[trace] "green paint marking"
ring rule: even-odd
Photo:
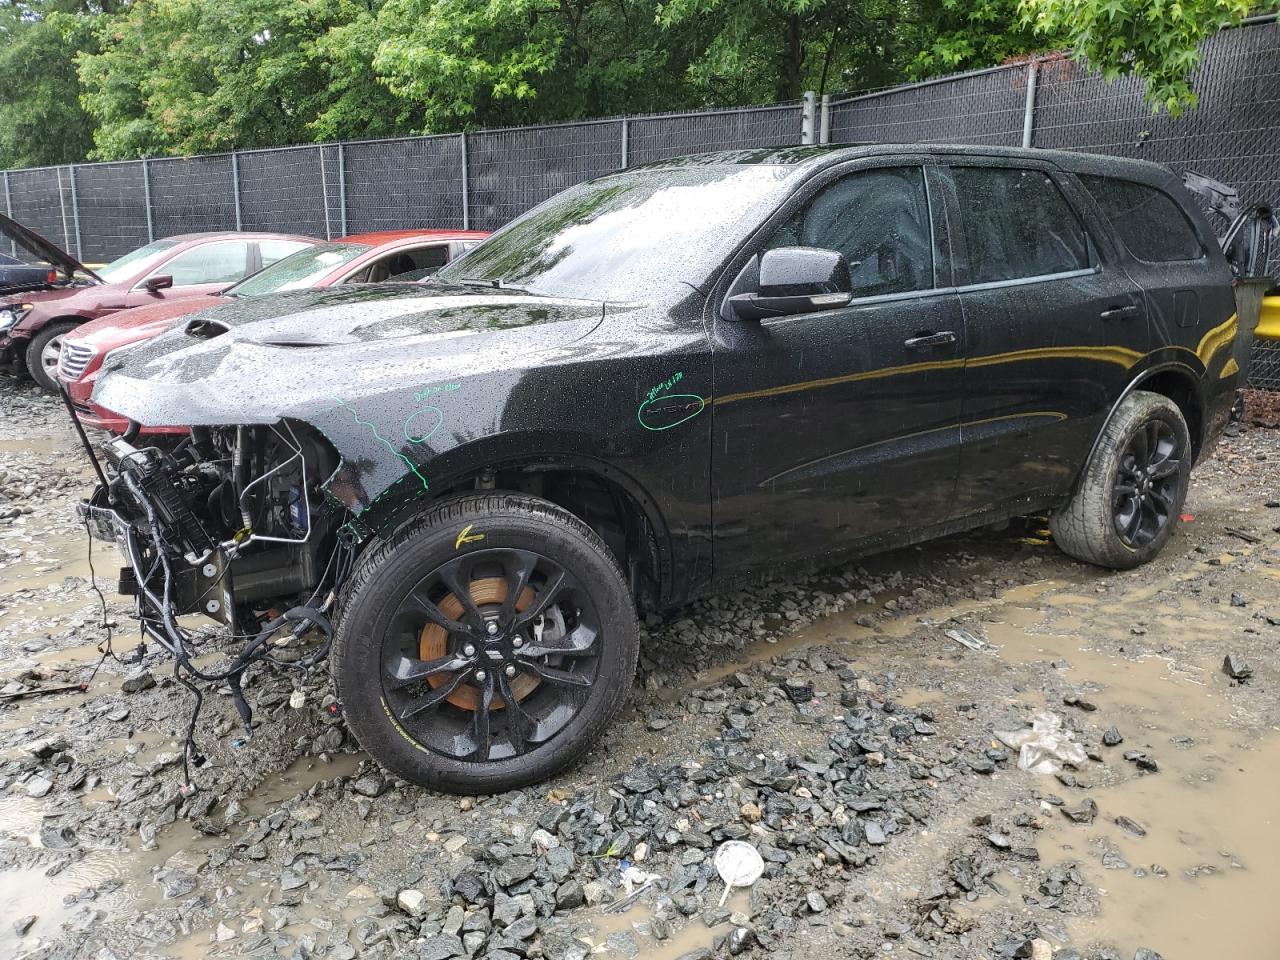
[[[357,423],[367,427],[378,441],[385,445],[390,452],[401,459],[421,482],[424,490],[429,490],[428,480],[420,473],[418,468],[409,457],[399,451],[385,438],[379,432],[374,424],[361,418],[356,411],[339,397],[337,401],[338,405],[350,412]]]
[[[651,388],[637,410],[637,420],[644,429],[655,432],[671,429],[684,423],[700,414],[706,406],[706,399],[699,395],[688,393],[670,394],[666,392],[685,378],[683,372],[679,371],[669,377],[664,381]],[[691,410],[675,422],[654,426],[645,422],[644,415],[651,404],[660,399],[673,400],[686,397],[689,402],[685,408]]]

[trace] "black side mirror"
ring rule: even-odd
[[[848,305],[852,299],[852,287],[848,265],[843,255],[836,251],[811,247],[780,247],[765,252],[759,262],[758,292],[741,293],[730,296],[729,301],[735,317],[742,320],[754,320],[834,309]]]
[[[161,290],[173,287],[173,277],[170,275],[157,275],[147,279],[144,284],[145,289],[150,292],[155,293]]]

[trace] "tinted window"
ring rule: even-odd
[[[953,168],[967,252],[967,279],[971,284],[1056,274],[1089,267],[1088,245],[1085,230],[1055,183],[1041,171],[977,167]]]
[[[240,241],[224,241],[204,244],[181,253],[157,269],[156,275],[172,275],[174,286],[237,281],[248,274],[248,243]]]
[[[1161,190],[1133,182],[1098,176],[1079,176],[1080,180],[1100,205],[1128,250],[1137,258],[1151,262],[1162,262],[1197,259],[1203,255],[1203,250],[1190,221],[1172,198]]]
[[[923,171],[916,167],[868,171],[850,175],[824,188],[769,239],[768,247],[807,246],[836,250],[847,258],[854,295],[867,296],[931,288],[933,284],[933,243]]]
[[[311,246],[305,242],[290,240],[277,240],[265,239],[259,241],[259,248],[262,267],[268,266],[298,251]]]

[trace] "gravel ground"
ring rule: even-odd
[[[389,779],[358,751],[330,706],[327,677],[251,673],[246,685],[260,727],[245,744],[229,696],[210,695],[199,730],[198,792],[182,798],[180,748],[191,699],[154,648],[137,664],[105,660],[84,693],[105,630],[85,539],[71,511],[92,480],[59,405],[26,386],[0,379],[0,956],[24,957],[559,958],[845,957],[1032,958],[1274,958],[1280,929],[1266,893],[1280,882],[1280,839],[1267,818],[1280,778],[1280,651],[1280,431],[1245,425],[1197,471],[1180,533],[1153,565],[1118,575],[1064,559],[1035,520],[756,586],[647,620],[638,686],[623,716],[575,772],[539,787],[478,800],[442,796]],[[1050,775],[1023,771],[996,731],[1022,731],[1039,712],[1055,716],[1086,756]],[[765,857],[764,878],[726,900],[711,857],[724,840],[747,840]],[[92,558],[118,656],[127,661],[139,642],[126,605],[111,589],[118,558],[99,544]],[[221,660],[217,631],[207,630],[208,664]]]

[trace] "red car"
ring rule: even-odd
[[[170,301],[124,311],[87,324],[65,338],[57,377],[66,385],[83,425],[123,433],[128,421],[91,402],[92,391],[102,362],[110,351],[150,339],[172,328],[180,318],[197,311],[243,297],[311,287],[327,287],[342,283],[420,280],[478,243],[488,234],[478,231],[420,230],[379,232],[349,236],[301,250],[224,291],[176,302]],[[183,426],[148,428],[147,433],[187,432]]]
[[[42,288],[0,297],[0,366],[23,368],[45,389],[56,389],[56,369],[63,340],[70,331],[86,323],[125,309],[216,293],[285,257],[317,242],[312,238],[284,234],[227,232],[188,234],[156,240],[93,272],[61,249],[31,231],[21,228],[17,242],[54,268],[58,275]]]

